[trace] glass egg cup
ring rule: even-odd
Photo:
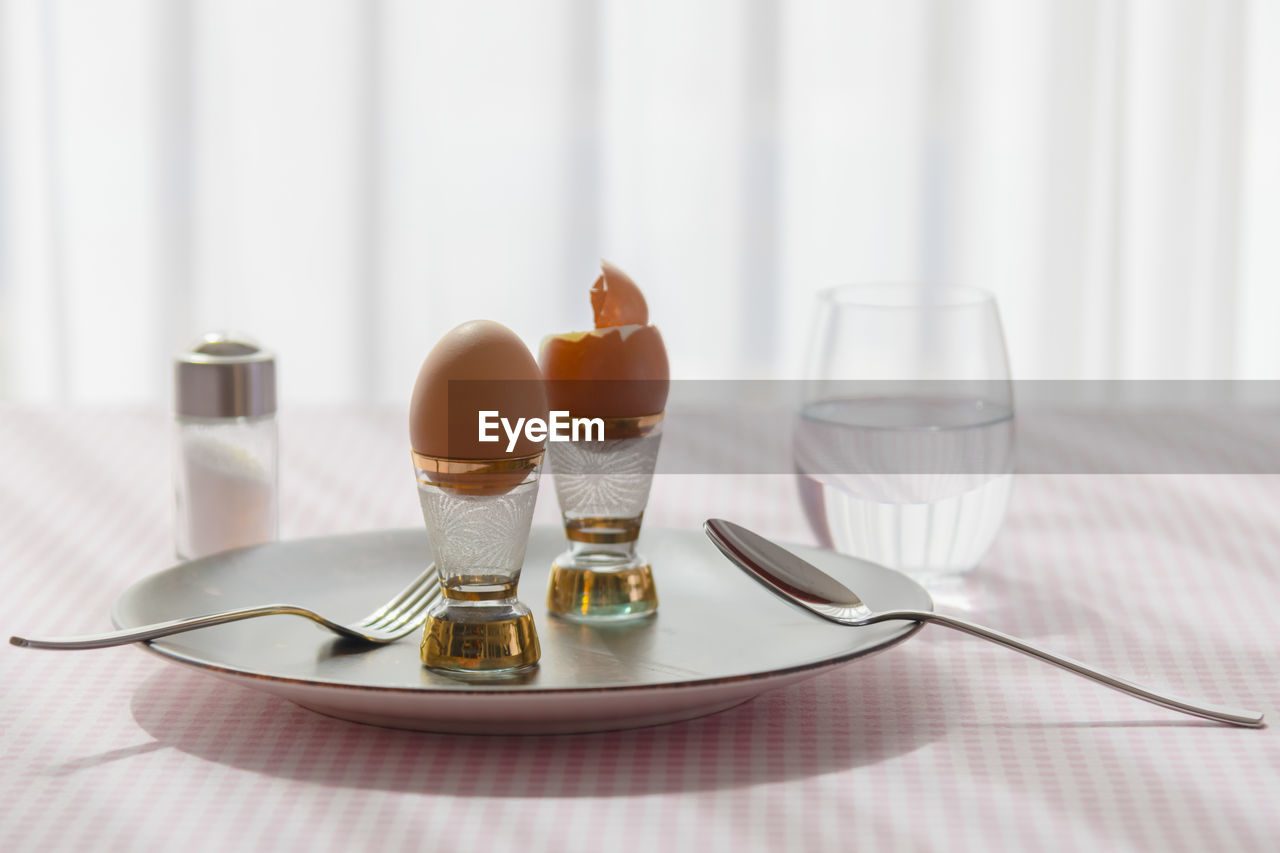
[[[649,617],[657,611],[658,597],[650,564],[636,549],[656,463],[661,437],[663,413],[648,416],[604,419],[603,441],[551,442],[548,451],[569,548],[553,561],[548,585],[547,604],[549,613],[568,620],[588,623],[625,621]]]
[[[489,462],[447,459],[414,453],[413,458],[424,521],[433,547],[443,595],[426,620],[420,652],[424,666],[453,672],[505,674],[533,667],[540,658],[540,648],[532,613],[517,597],[517,587],[525,555],[536,498],[543,454]]]

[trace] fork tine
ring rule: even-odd
[[[393,630],[401,622],[403,617],[401,611],[394,614],[390,614],[373,623],[361,626],[370,630],[380,631]],[[434,596],[429,594],[421,600],[434,601]],[[419,606],[415,605],[414,612],[420,612],[423,608]]]
[[[398,630],[404,627],[419,624],[424,620],[425,614],[440,596],[440,591],[438,587],[428,594],[423,596],[420,600],[393,619],[383,622],[380,628],[384,630]]]
[[[428,568],[392,599],[359,621],[359,625],[370,626],[375,624],[394,610],[400,608],[410,599],[417,596],[423,587],[436,582],[437,572],[433,562]]]
[[[418,594],[398,608],[384,615],[369,626],[378,629],[387,629],[399,625],[406,619],[420,613],[434,602],[440,594],[440,588],[437,584],[421,590]]]
[[[411,595],[405,597],[393,606],[382,608],[378,614],[371,614],[363,624],[367,627],[378,629],[382,629],[397,622],[403,615],[407,611],[420,609],[420,605],[424,599],[433,599],[438,593],[440,587],[437,579],[433,577],[424,584],[415,584],[416,588]]]

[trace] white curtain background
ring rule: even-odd
[[[1018,378],[1277,378],[1280,364],[1280,3],[1273,0],[861,0],[857,2],[411,2],[407,0],[0,0],[0,396],[19,401],[166,403],[171,354],[206,328],[246,329],[279,352],[286,402],[404,401],[424,353],[447,328],[478,315],[508,323],[534,347],[545,333],[589,326],[587,291],[600,255],[620,263],[644,287],[680,378],[798,376],[815,289],[849,281],[906,279],[971,283],[997,293]]]

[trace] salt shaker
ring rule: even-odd
[[[246,336],[212,332],[174,359],[175,462],[174,467],[176,553],[179,559],[191,559],[222,550],[270,541],[277,537],[278,435],[276,417],[276,383],[274,355]]]

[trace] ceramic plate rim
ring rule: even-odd
[[[847,653],[786,667],[755,672],[653,684],[624,684],[575,687],[548,687],[534,688],[497,684],[480,688],[465,686],[370,685],[314,678],[300,678],[220,665],[155,646],[151,640],[138,644],[148,652],[170,661],[238,679],[251,679],[283,684],[358,692],[399,694],[417,696],[508,696],[523,699],[581,694],[683,690],[718,687],[773,679],[833,667],[892,648],[913,636],[924,627],[924,622],[915,622],[898,634],[872,646],[856,648]],[[123,628],[119,611],[122,603],[139,588],[155,580],[159,575],[190,569],[191,561],[172,565],[147,575],[130,585],[117,596],[109,615],[115,628]],[[929,611],[935,610],[932,596],[918,581],[897,570],[874,563],[867,563],[878,569],[901,576],[923,595]],[[383,533],[406,528],[391,528],[281,540],[273,544]],[[813,550],[816,546],[785,542],[778,542],[787,549]],[[681,528],[653,528],[649,535],[663,531],[689,532]],[[780,605],[802,609],[778,598]],[[805,611],[814,620],[823,621],[818,615]],[[859,559],[832,551],[842,558]]]

